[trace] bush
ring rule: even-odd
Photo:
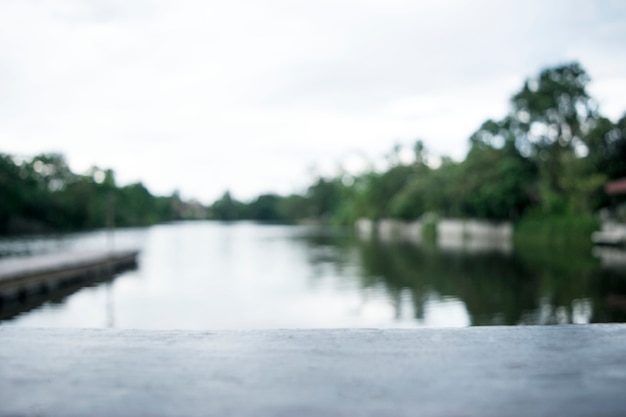
[[[539,217],[539,215],[531,214],[522,218],[515,226],[514,239],[516,243],[521,243],[560,245],[579,245],[591,246],[591,234],[600,228],[599,221],[594,217],[590,215],[554,215],[546,217]]]

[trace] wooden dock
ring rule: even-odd
[[[29,257],[11,258],[0,261],[0,305],[10,302],[24,301],[31,297],[56,291],[65,287],[100,279],[104,277],[109,277],[118,272],[136,267],[137,256],[139,252],[135,250],[120,250],[116,251],[85,252],[52,254]]]

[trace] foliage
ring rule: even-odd
[[[555,215],[547,216],[540,212],[532,212],[517,223],[515,232],[516,244],[521,245],[532,245],[535,247],[543,245],[566,245],[570,248],[572,245],[581,246],[588,250],[591,243],[589,237],[593,231],[598,230],[599,225],[597,219],[590,214],[582,215]]]
[[[209,218],[227,221],[243,219],[267,222],[315,221],[339,225],[352,224],[359,216],[372,219],[391,218],[410,220],[432,216],[524,221],[519,226],[522,235],[535,233],[568,235],[568,230],[590,229],[592,213],[612,203],[604,193],[605,181],[626,177],[626,115],[615,123],[597,113],[587,89],[590,78],[579,64],[574,62],[544,69],[535,77],[529,78],[511,100],[511,110],[502,120],[487,120],[469,138],[470,149],[464,161],[455,161],[444,156],[435,165],[421,139],[415,142],[413,163],[402,162],[399,146],[394,147],[388,157],[389,169],[351,176],[344,173],[334,178],[317,178],[304,193],[286,196],[263,194],[249,202],[238,201],[227,191],[210,206]],[[204,217],[203,211],[181,201],[177,194],[167,197],[155,197],[140,183],[117,187],[113,171],[94,168],[86,175],[73,174],[60,154],[43,154],[28,160],[19,160],[8,155],[0,155],[0,233],[24,229],[41,230],[48,229],[63,230],[102,227],[108,224],[123,226],[148,224],[186,217]],[[538,230],[542,219],[551,221],[554,230]]]
[[[221,198],[214,202],[211,208],[213,218],[225,221],[230,221],[240,219],[244,217],[244,212],[245,208],[243,204],[232,197],[229,191],[226,191]]]
[[[78,230],[100,228],[107,226],[129,226],[146,225],[182,218],[181,211],[185,205],[176,194],[170,197],[157,197],[152,195],[143,184],[138,183],[120,187],[116,185],[113,171],[93,168],[85,175],[76,174],[71,171],[63,156],[58,154],[41,154],[29,159],[16,158],[5,154],[0,154],[0,234]]]
[[[401,162],[399,146],[394,146],[387,158],[390,167],[383,171],[371,171],[355,177],[319,178],[301,196],[279,197],[261,196],[241,210],[240,217],[265,221],[293,221],[309,219],[336,224],[352,224],[359,216],[372,219],[395,218],[410,221],[432,214],[436,216],[517,221],[528,216],[532,217],[520,230],[532,230],[531,223],[547,218],[564,236],[570,234],[564,229],[579,221],[582,226],[567,230],[589,229],[591,214],[610,203],[604,192],[605,181],[626,176],[626,116],[616,123],[599,115],[587,90],[589,77],[580,65],[575,62],[544,69],[535,77],[529,78],[511,100],[511,110],[502,120],[487,120],[469,138],[470,149],[465,159],[458,162],[444,156],[438,166],[430,165],[428,151],[421,140],[415,142],[413,163]],[[225,203],[223,199],[216,202],[216,218],[225,218],[220,206]]]

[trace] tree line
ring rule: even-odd
[[[611,203],[604,191],[606,181],[626,177],[626,114],[615,122],[601,115],[587,88],[591,79],[581,66],[575,62],[544,69],[537,75],[528,79],[510,101],[510,112],[501,120],[487,120],[469,138],[470,150],[462,162],[444,156],[436,166],[422,140],[414,143],[412,163],[403,162],[397,146],[388,154],[388,168],[381,171],[371,169],[358,175],[342,172],[333,177],[319,177],[302,193],[285,196],[266,193],[248,202],[237,201],[228,191],[207,208],[197,203],[182,201],[177,193],[167,196],[155,196],[141,183],[122,186],[116,185],[114,171],[95,168],[83,175],[72,172],[61,154],[44,154],[25,159],[0,153],[0,234],[90,229],[111,226],[138,226],[189,218],[208,218],[227,221],[247,219],[268,222],[298,222],[306,219],[348,226],[361,217],[373,219],[390,218],[413,220],[428,214],[444,217],[474,218],[515,221],[526,218],[549,218],[588,216]]]
[[[87,174],[81,175],[72,172],[63,156],[59,154],[43,154],[28,158],[20,158],[6,154],[0,154],[0,234],[31,233],[40,233],[113,227],[140,226],[197,216],[194,206],[182,201],[176,192],[170,196],[154,196],[141,182],[120,187],[116,184],[114,171],[107,169],[92,168]]]
[[[616,123],[601,115],[595,102],[588,92],[589,76],[579,63],[573,62],[544,69],[536,76],[529,78],[511,99],[509,113],[500,120],[486,120],[469,139],[470,149],[465,159],[459,162],[443,156],[439,165],[434,167],[422,140],[415,142],[413,162],[403,163],[395,147],[388,156],[389,168],[381,172],[373,170],[354,176],[344,173],[332,178],[318,178],[305,193],[286,196],[265,194],[248,203],[237,201],[227,192],[210,206],[212,218],[224,220],[244,219],[293,222],[303,218],[329,221],[336,224],[350,224],[360,216],[372,219],[391,218],[413,220],[430,213],[444,217],[474,218],[515,221],[525,217],[544,218],[588,216],[611,203],[604,191],[606,181],[626,177],[626,114]]]

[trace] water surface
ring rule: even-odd
[[[85,287],[71,294],[4,320],[0,324],[12,326],[167,329],[229,329],[363,327],[461,327],[473,325],[621,322],[626,319],[626,269],[619,261],[621,253],[617,253],[618,262],[605,262],[587,249],[581,252],[528,248],[477,250],[475,246],[438,248],[434,245],[356,240],[350,233],[332,232],[324,227],[264,225],[245,223],[190,222],[135,229],[116,230],[113,239],[102,231],[51,237],[0,240],[0,255],[5,256],[25,256],[44,252],[137,247],[141,249],[138,269],[120,274],[109,282]]]

